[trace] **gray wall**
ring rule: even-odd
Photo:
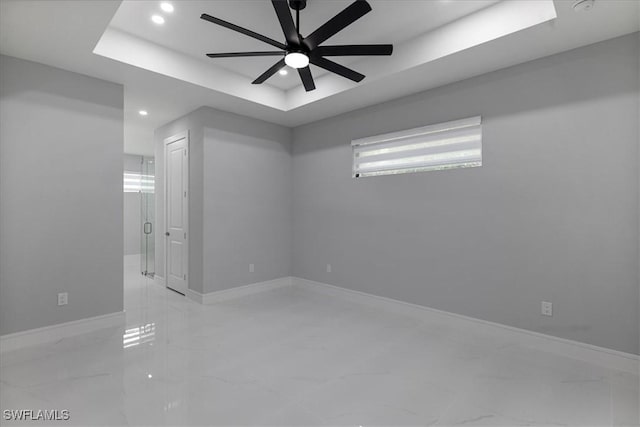
[[[35,63],[1,55],[0,65],[0,335],[120,311],[123,307],[122,208],[123,86]],[[69,292],[69,305],[57,307],[57,292]]]
[[[282,277],[290,275],[291,249],[291,132],[288,128],[246,117],[209,108],[203,107],[161,128],[156,131],[156,207],[157,217],[156,270],[162,277],[164,270],[164,177],[161,165],[164,165],[164,139],[186,130],[190,131],[189,182],[190,190],[189,213],[189,288],[198,292],[205,293]],[[248,263],[255,264],[255,273],[249,273]]]
[[[639,354],[638,189],[638,37],[634,34],[539,60],[295,129],[293,147],[293,274],[300,277],[627,352]],[[351,179],[351,139],[476,115],[483,115],[484,166],[480,168],[369,178]],[[554,317],[540,316],[541,300],[554,302]],[[332,263],[333,273],[326,273],[326,263]]]
[[[204,276],[205,292],[209,292],[289,276],[291,271],[291,236],[292,211],[291,150],[288,132],[278,129],[270,138],[266,132],[259,132],[260,137],[245,134],[230,133],[208,128],[205,130],[204,151],[204,260]],[[255,272],[249,272],[249,263],[254,264]]]
[[[131,255],[140,254],[141,250],[141,195],[137,192],[125,192],[123,196],[123,200],[124,255]],[[124,170],[140,173],[142,156],[136,155],[124,154]]]

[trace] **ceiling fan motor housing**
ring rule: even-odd
[[[304,9],[306,6],[307,0],[289,0],[289,5],[291,9],[299,11]]]

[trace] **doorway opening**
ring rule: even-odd
[[[155,274],[155,193],[154,185],[155,175],[155,162],[153,157],[144,157],[143,155],[142,160],[141,190],[140,194],[141,198],[140,202],[141,216],[141,230],[140,237],[141,253],[140,257],[141,272],[143,275],[153,277]]]
[[[140,274],[152,278],[155,274],[155,169],[155,162],[153,157],[137,155],[125,154],[124,161],[123,189],[124,193],[124,244],[125,266],[129,268],[135,268]]]

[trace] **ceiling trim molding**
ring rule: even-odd
[[[500,2],[400,44],[394,48],[394,55],[384,62],[374,58],[363,59],[355,63],[355,69],[359,65],[371,70],[365,81],[357,84],[330,73],[317,77],[316,90],[307,93],[301,85],[287,91],[266,84],[251,85],[247,77],[184,53],[178,52],[109,26],[95,47],[93,53],[143,69],[161,74],[278,110],[285,112],[297,109],[331,97],[364,87],[372,89],[383,79],[393,77],[402,80],[403,74],[417,67],[423,67],[440,59],[558,18],[553,0],[522,0],[517,2],[507,1]]]
[[[164,47],[108,26],[92,52],[102,56],[130,65],[200,86],[286,112],[286,104],[285,93],[281,90],[268,85],[250,85],[246,77],[240,75],[185,54]]]
[[[369,85],[392,75],[402,81],[401,73],[425,65],[443,58],[555,19],[557,15],[553,0],[525,0],[517,2],[504,1],[472,14],[394,47],[393,60],[375,62],[375,66],[367,67],[373,70],[361,84],[354,84],[331,75],[325,75],[317,79],[317,90],[311,93],[306,93],[301,86],[287,91],[287,111],[301,107],[315,101],[361,86]],[[372,63],[373,59],[363,59],[360,64]]]

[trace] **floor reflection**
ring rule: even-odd
[[[283,288],[204,306],[167,290],[132,267],[126,267],[125,288],[126,325],[1,355],[0,396],[1,409],[69,409],[71,418],[65,425],[373,425],[638,425],[639,376],[618,372],[580,361],[524,347],[501,338],[483,336],[445,324],[436,324],[297,288]]]
[[[155,323],[148,323],[148,324],[137,327],[126,329],[123,335],[123,348],[126,348],[154,341],[155,339]]]

